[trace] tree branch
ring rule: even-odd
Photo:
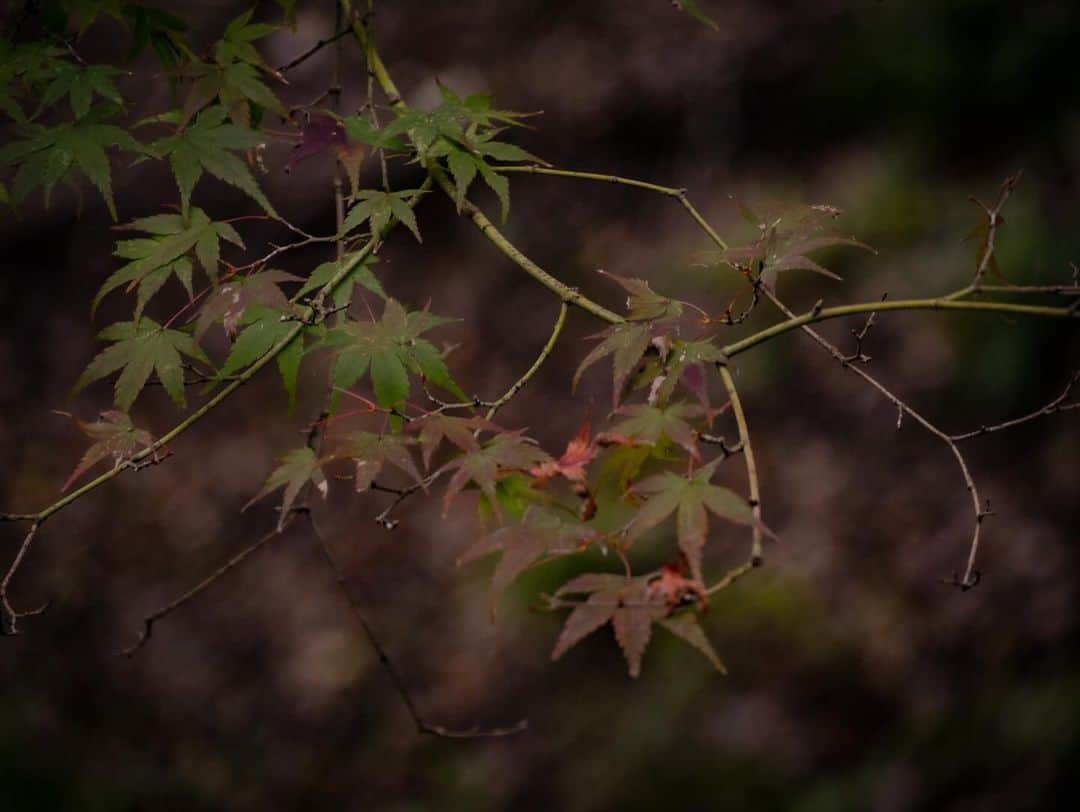
[[[747,422],[740,398],[733,377],[725,364],[718,367],[720,375],[730,400],[740,437],[740,446],[744,455],[749,485],[749,499],[754,515],[758,522],[752,529],[752,545],[749,566],[756,567],[763,563],[763,533],[760,526],[762,515],[759,480]]]
[[[299,511],[295,509],[285,518],[284,522],[263,536],[257,541],[235,555],[189,590],[145,617],[143,621],[143,628],[135,642],[120,653],[131,659],[149,641],[152,636],[154,626],[157,622],[183,606],[199,595],[255,553],[282,535]]]
[[[456,730],[428,722],[420,712],[403,677],[379,639],[349,587],[343,572],[326,539],[320,530],[312,514],[308,512],[310,525],[324,559],[334,576],[336,582],[379,660],[414,724],[418,733],[443,738],[462,739],[503,737],[525,732],[529,723],[524,719],[511,726],[492,728],[475,727],[463,730]]]

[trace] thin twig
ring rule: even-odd
[[[319,40],[307,50],[289,62],[276,68],[277,73],[282,73],[290,70],[298,66],[304,62],[326,46],[336,42],[350,33],[352,29],[348,26],[341,29],[328,38]]]
[[[232,557],[189,590],[145,617],[143,621],[143,627],[136,641],[121,652],[124,656],[131,658],[150,640],[156,623],[188,603],[226,575],[249,557],[273,541],[281,536],[300,510],[291,511],[282,524],[267,533],[254,543]]]
[[[1071,376],[1062,393],[1041,408],[1023,416],[992,425],[984,425],[976,430],[960,434],[950,435],[950,439],[957,442],[1009,429],[1045,416],[1080,408],[1080,402],[1066,403],[1072,390],[1080,381],[1080,370]]]
[[[35,538],[40,525],[43,520],[39,517],[30,527],[24,538],[16,555],[0,583],[0,606],[6,616],[6,628],[0,617],[0,633],[13,636],[18,634],[18,619],[39,615],[46,611],[49,606],[48,602],[36,609],[21,611],[14,608],[9,599],[8,590],[11,581],[27,554]]]
[[[420,712],[402,675],[368,621],[361,606],[349,587],[344,574],[325,537],[318,527],[313,515],[309,511],[308,516],[312,531],[317,540],[324,559],[334,576],[336,582],[352,611],[419,733],[442,738],[462,739],[504,737],[521,733],[527,729],[528,722],[525,718],[512,726],[485,729],[477,727],[463,730],[456,730],[428,722]]]
[[[568,303],[564,299],[560,304],[559,314],[551,333],[540,353],[530,368],[499,398],[491,404],[486,414],[486,419],[491,420],[499,409],[507,403],[527,384],[543,365],[552,352],[560,336],[565,323],[568,310]]]
[[[828,352],[843,366],[871,385],[895,405],[899,411],[909,416],[946,445],[956,460],[973,503],[974,525],[966,567],[962,576],[954,579],[957,586],[966,591],[978,583],[979,574],[975,567],[983,519],[988,513],[983,507],[977,487],[965,458],[952,437],[940,429],[875,378],[860,367],[850,363],[839,349],[811,327],[803,323],[800,328]],[[775,306],[791,320],[798,318],[771,290],[765,288],[765,294]]]
[[[997,229],[1003,221],[1000,213],[1011,194],[1022,173],[1018,172],[1005,179],[1000,188],[998,199],[992,208],[985,205],[978,198],[972,197],[971,200],[981,207],[987,215],[987,227],[986,238],[983,249],[971,286],[976,294],[981,289],[982,281],[994,258]]]

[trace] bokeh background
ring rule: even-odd
[[[511,590],[494,625],[487,614],[487,566],[454,567],[479,527],[465,500],[444,519],[435,499],[411,505],[392,534],[370,521],[385,500],[337,485],[320,516],[357,596],[430,721],[460,727],[530,721],[529,732],[509,739],[452,742],[418,736],[310,537],[299,525],[191,605],[160,624],[150,644],[132,661],[116,654],[135,638],[142,618],[273,526],[271,505],[239,511],[319,408],[321,369],[308,369],[295,417],[274,378],[258,379],[177,444],[168,463],[116,480],[47,523],[12,592],[23,606],[51,598],[53,609],[0,643],[0,808],[7,810],[521,809],[998,810],[1065,808],[1076,801],[1080,768],[1080,420],[1061,415],[968,445],[971,463],[997,514],[986,525],[982,585],[965,595],[940,583],[963,566],[970,521],[968,498],[948,451],[909,422],[897,433],[894,409],[795,333],[739,358],[735,366],[759,453],[766,518],[781,536],[761,570],[715,598],[704,623],[731,672],[719,678],[697,654],[658,631],[639,680],[630,680],[610,633],[596,634],[555,665],[547,661],[561,618],[529,607],[570,570],[538,569]],[[971,278],[975,246],[961,239],[980,216],[967,195],[992,199],[1003,176],[1024,168],[1000,237],[999,264],[1013,282],[1068,281],[1068,260],[1080,260],[1080,103],[1076,81],[1080,5],[1069,3],[701,0],[721,30],[703,28],[663,2],[501,0],[457,3],[379,2],[374,27],[382,52],[411,104],[436,103],[436,78],[463,91],[489,91],[507,108],[545,111],[516,140],[558,166],[624,174],[685,187],[722,234],[737,242],[751,236],[732,202],[829,203],[845,210],[839,225],[880,251],[829,256],[846,283],[792,276],[782,291],[794,306],[946,292]],[[96,196],[58,192],[48,210],[37,199],[1,223],[0,486],[4,510],[33,510],[52,501],[86,444],[59,408],[89,418],[110,403],[107,383],[69,400],[69,388],[94,352],[93,333],[128,307],[117,295],[92,324],[87,303],[115,263],[107,213]],[[912,313],[883,317],[866,345],[875,372],[955,432],[1029,411],[1054,397],[1080,358],[1076,326],[975,315]],[[698,263],[703,237],[672,201],[627,189],[518,176],[507,234],[544,266],[614,308],[623,298],[595,269],[648,278],[661,290],[719,312],[736,289],[729,278]],[[486,398],[502,391],[534,358],[558,306],[435,196],[420,209],[424,246],[398,232],[385,248],[379,274],[395,297],[462,320],[443,332],[459,382]],[[598,369],[572,399],[568,381],[597,326],[577,311],[551,363],[501,417],[558,450],[608,390]],[[286,176],[287,143],[271,148],[262,184],[287,216],[318,234],[333,228],[330,160],[314,157]],[[117,162],[115,182],[123,219],[150,214],[176,195],[164,166]],[[299,3],[298,29],[265,40],[269,61],[280,65],[334,28],[331,3]],[[135,118],[166,108],[169,90],[148,61],[122,82]],[[248,3],[184,3],[196,44],[207,45]],[[332,48],[293,73],[284,100],[303,104],[325,90]],[[204,179],[195,200],[219,217],[255,209],[225,185]],[[105,21],[80,46],[91,61],[123,57],[127,34]],[[137,421],[160,433],[179,416],[160,392],[148,392],[136,406]],[[716,528],[709,565],[716,573],[745,554],[745,536]],[[364,103],[364,63],[346,39],[344,108]],[[21,536],[13,526],[0,526],[0,553],[9,561]],[[281,265],[299,273],[328,258],[313,250]],[[284,235],[257,223],[243,230],[253,246]],[[736,336],[774,318],[766,305]],[[859,321],[823,328],[840,342]],[[398,184],[415,184],[415,170],[393,167]],[[175,290],[156,306],[169,313],[182,302]],[[259,17],[276,18],[274,3],[259,3]]]

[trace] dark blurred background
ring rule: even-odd
[[[193,604],[164,621],[135,660],[118,656],[151,612],[273,526],[271,505],[239,511],[319,408],[322,369],[305,370],[297,413],[289,419],[278,380],[258,379],[176,444],[168,463],[117,479],[46,524],[12,591],[22,606],[52,599],[53,609],[0,643],[0,810],[538,809],[995,810],[1067,808],[1076,803],[1080,765],[1080,420],[1061,415],[969,444],[970,462],[996,513],[986,524],[981,586],[963,594],[940,583],[964,565],[971,507],[949,451],[909,422],[897,433],[893,408],[796,333],[739,358],[736,367],[760,459],[765,517],[781,536],[762,569],[714,599],[705,625],[731,672],[719,678],[695,652],[657,633],[640,680],[630,680],[609,631],[595,635],[554,665],[547,658],[562,618],[529,610],[534,597],[567,576],[558,566],[529,573],[505,598],[497,624],[488,621],[486,566],[453,566],[479,528],[465,501],[443,519],[436,499],[411,505],[393,534],[370,521],[386,501],[337,485],[320,517],[357,595],[430,721],[460,727],[530,721],[528,733],[508,739],[455,742],[419,737],[301,523]],[[545,111],[515,140],[558,166],[624,174],[685,187],[722,234],[735,242],[752,237],[731,201],[833,204],[844,210],[840,227],[877,247],[879,256],[839,251],[830,260],[847,282],[791,277],[781,292],[796,306],[943,292],[968,282],[976,246],[961,239],[980,217],[968,194],[991,200],[1005,175],[1025,169],[1000,234],[999,265],[1012,282],[1066,282],[1080,253],[1079,3],[701,1],[721,30],[702,27],[663,1],[501,2],[379,2],[373,26],[383,54],[410,104],[437,103],[436,78],[462,91],[490,91],[505,108]],[[51,502],[87,444],[58,408],[90,418],[111,401],[107,383],[68,401],[69,388],[94,353],[93,333],[131,307],[115,295],[92,324],[87,303],[116,262],[101,200],[58,190],[49,210],[37,198],[0,224],[2,504],[5,510],[33,510]],[[1035,409],[1056,395],[1080,360],[1076,325],[963,314],[903,313],[881,319],[866,347],[875,372],[948,430],[959,431]],[[658,289],[720,312],[737,285],[697,262],[703,237],[672,201],[635,190],[516,176],[508,235],[544,266],[614,308],[623,298],[594,269],[649,278]],[[378,272],[393,296],[463,320],[440,333],[466,391],[497,395],[535,358],[558,308],[549,295],[497,253],[446,201],[434,197],[419,209],[425,244],[395,233]],[[578,311],[550,364],[500,416],[557,451],[608,389],[598,369],[571,399],[568,381],[597,326]],[[270,149],[263,186],[289,219],[318,234],[333,230],[330,160],[314,157],[287,176],[287,144]],[[122,219],[152,214],[177,194],[163,165],[116,162],[115,184]],[[300,3],[297,29],[264,40],[268,62],[281,64],[333,29],[332,3]],[[135,118],[165,109],[169,91],[149,60],[121,82]],[[246,3],[183,3],[196,45],[209,44]],[[310,101],[325,89],[332,48],[323,50],[278,90],[288,104]],[[256,209],[231,188],[204,179],[194,199],[219,218]],[[80,46],[91,61],[123,57],[127,34],[106,20]],[[137,422],[161,433],[179,417],[162,393],[148,390],[135,409]],[[346,39],[344,108],[357,109],[366,98],[363,60]],[[711,571],[745,555],[745,535],[715,527]],[[0,526],[0,554],[14,556],[21,528]],[[328,258],[312,250],[281,265],[299,273]],[[258,224],[243,229],[250,246],[284,235]],[[847,344],[856,321],[822,328]],[[733,338],[773,319],[766,305]],[[166,314],[182,302],[176,290],[156,305]],[[399,185],[416,182],[409,167],[393,167]],[[274,3],[259,4],[259,18],[277,19]]]

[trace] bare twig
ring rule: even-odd
[[[420,712],[402,675],[379,639],[349,587],[344,574],[325,537],[318,527],[313,515],[308,513],[309,522],[325,561],[332,572],[336,582],[352,611],[413,722],[418,733],[443,738],[463,739],[503,737],[517,734],[527,730],[528,722],[524,719],[511,726],[494,728],[474,727],[462,730],[456,730],[428,722]]]
[[[285,530],[300,510],[291,511],[282,524],[264,535],[257,541],[235,555],[183,594],[146,616],[143,621],[143,628],[135,642],[120,653],[127,657],[132,657],[150,640],[156,623],[188,603],[226,575],[248,558],[271,542],[283,535]]]
[[[283,73],[292,69],[298,66],[313,56],[322,49],[331,44],[336,42],[346,36],[352,31],[351,26],[347,26],[338,31],[328,38],[321,39],[308,49],[290,61],[276,68],[277,73]]]
[[[851,363],[839,349],[808,325],[802,324],[801,329],[828,352],[846,369],[851,371],[876,389],[896,406],[899,412],[909,416],[946,445],[956,460],[973,503],[974,525],[966,567],[962,576],[954,579],[956,584],[965,591],[977,585],[979,578],[975,565],[983,520],[987,513],[983,508],[976,485],[966,460],[951,436],[944,432],[862,368]],[[767,287],[764,292],[773,304],[790,319],[797,319],[796,315]]]
[[[9,600],[8,589],[12,579],[19,568],[33,543],[42,520],[39,518],[33,522],[25,536],[16,555],[0,583],[0,605],[6,618],[6,627],[0,617],[0,633],[13,636],[18,634],[18,622],[21,618],[39,615],[46,611],[49,605],[48,601],[40,607],[30,610],[16,610]]]
[[[1018,172],[1005,179],[1000,188],[998,198],[993,207],[989,207],[973,196],[971,200],[983,209],[987,216],[987,228],[986,237],[982,252],[971,286],[975,293],[980,291],[984,277],[993,262],[997,230],[1003,221],[1000,213],[1020,178],[1023,172]]]
[[[1080,408],[1080,401],[1070,403],[1066,403],[1072,390],[1080,381],[1080,369],[1070,377],[1070,378],[1061,394],[1039,409],[1023,416],[992,425],[984,425],[973,431],[949,436],[954,441],[961,441],[1009,429],[1037,419],[1044,416]]]
[[[845,361],[849,362],[857,362],[865,364],[870,362],[872,358],[863,352],[863,345],[870,330],[876,322],[877,312],[875,311],[870,314],[861,330],[856,330],[852,329],[851,333],[855,339],[856,343],[855,353],[845,357]],[[889,294],[885,293],[880,301],[884,302]]]

